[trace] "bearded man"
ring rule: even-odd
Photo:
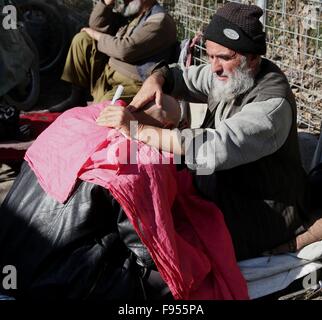
[[[91,14],[89,22],[89,28],[84,28],[73,39],[67,58],[64,70],[61,79],[72,84],[72,93],[68,99],[50,108],[50,112],[62,112],[73,106],[85,105],[90,92],[96,103],[105,100],[111,100],[118,86],[122,85],[124,89],[121,99],[130,102],[140,88],[147,75],[149,68],[162,60],[169,61],[174,52],[176,42],[176,29],[175,22],[155,0],[124,0],[122,5],[116,6],[115,0],[99,0]]]
[[[193,171],[195,184],[202,195],[217,204],[222,211],[231,234],[238,260],[254,257],[293,239],[307,228],[308,217],[306,175],[301,165],[297,132],[297,115],[296,104],[287,79],[280,69],[270,61],[260,57],[266,53],[265,35],[260,19],[263,13],[259,7],[237,3],[228,3],[217,11],[205,31],[204,35],[209,64],[193,66],[183,70],[178,67],[157,66],[131,103],[133,109],[138,109],[149,101],[155,99],[157,104],[161,104],[160,99],[164,92],[189,101],[208,102],[208,108],[202,128],[191,132],[195,136],[191,141],[187,141],[187,135],[179,135],[178,131],[158,128],[153,128],[158,134],[151,135],[151,127],[143,125],[138,128],[135,138],[161,149],[185,156],[185,161]],[[120,128],[125,133],[129,133],[129,124],[133,117],[129,109],[107,107],[102,113],[99,120],[101,125]],[[201,175],[199,169],[210,169],[211,174]]]

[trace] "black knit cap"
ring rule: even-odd
[[[266,53],[266,35],[263,31],[263,26],[259,19],[264,14],[260,7],[253,5],[249,5],[232,2],[230,2],[218,9],[216,13],[207,27],[204,36],[205,40],[209,40],[215,42],[235,51],[243,53],[264,54]]]

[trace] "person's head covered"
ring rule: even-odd
[[[240,95],[245,93],[252,88],[255,82],[255,76],[259,72],[261,60],[261,55],[266,53],[266,38],[262,23],[259,20],[263,13],[262,9],[254,5],[248,5],[237,3],[229,3],[224,6],[219,8],[203,34],[206,41],[206,49],[210,64],[213,78],[212,85],[212,92],[213,98],[217,101],[230,101]]]
[[[207,27],[204,33],[205,40],[213,41],[214,42],[237,52],[264,55],[266,52],[266,36],[260,18],[263,14],[263,12],[261,8],[255,5],[248,5],[234,2],[230,2],[217,10],[208,26]]]

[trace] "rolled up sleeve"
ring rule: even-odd
[[[175,43],[176,39],[176,30],[174,22],[166,14],[161,20],[159,14],[156,14],[147,19],[137,32],[133,32],[132,34],[123,36],[113,36],[106,34],[101,36],[100,40],[98,42],[98,50],[108,55],[109,56],[128,63],[135,63],[145,59],[154,55]]]
[[[260,102],[255,102],[245,105],[242,111],[227,119],[221,121],[216,129],[204,129],[198,132],[194,139],[192,145],[187,148],[186,161],[192,166],[209,168],[213,170],[224,170],[255,161],[276,152],[285,142],[289,134],[292,124],[292,111],[289,102],[283,98],[273,98]]]

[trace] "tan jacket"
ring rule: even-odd
[[[165,12],[163,8],[156,3],[148,12],[141,16],[129,21],[119,14],[113,11],[113,5],[106,6],[101,0],[94,8],[89,21],[90,27],[98,31],[105,33],[100,39],[98,43],[98,50],[110,56],[109,65],[117,71],[133,79],[142,81],[147,77],[145,73],[150,66],[162,60],[167,60],[172,52],[173,47],[176,42],[176,28],[174,20]]]

